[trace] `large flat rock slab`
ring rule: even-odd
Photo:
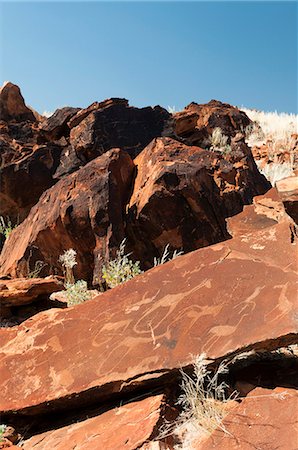
[[[223,429],[219,428],[213,433],[207,441],[193,445],[193,448],[199,450],[209,450],[213,449],[224,450],[230,449],[247,450],[263,449],[296,450],[298,445],[298,394],[296,390],[283,388],[269,389],[257,388],[250,393],[242,402],[242,403],[227,415],[222,424]]]
[[[112,395],[134,389],[142,383],[150,383],[175,369],[192,364],[194,354],[206,353],[207,357],[216,359],[245,350],[262,348],[269,349],[277,348],[297,341],[297,274],[294,270],[296,265],[297,245],[285,236],[286,224],[282,223],[253,234],[250,240],[233,239],[180,257],[173,261],[158,267],[81,305],[63,310],[52,310],[38,314],[15,329],[0,331],[0,364],[1,412],[9,415],[14,411],[33,414],[53,408],[65,408],[82,401],[103,401]],[[279,252],[282,246],[284,253]]]
[[[80,450],[100,449],[107,450],[133,450],[140,447],[143,443],[149,440],[161,416],[163,399],[163,395],[157,395],[113,409],[95,417],[60,428],[37,435],[24,442],[22,448],[25,450],[71,450],[75,449]]]

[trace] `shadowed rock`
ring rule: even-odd
[[[66,250],[73,248],[77,251],[77,264],[75,271],[77,278],[91,281],[93,272],[95,278],[100,276],[100,264],[105,261],[111,249],[117,248],[124,236],[123,214],[131,187],[134,165],[128,154],[118,149],[113,149],[90,163],[76,172],[62,179],[54,186],[43,194],[38,203],[32,209],[27,219],[12,232],[5,244],[0,257],[1,274],[16,276],[27,276],[29,272],[33,270],[37,261],[47,263],[40,275],[47,274],[55,269],[61,273],[61,266],[58,261],[61,254]]]
[[[250,203],[254,195],[264,193],[269,186],[264,177],[260,175],[252,159],[249,149],[243,144],[236,143],[230,156],[219,152],[213,152],[193,146],[188,146],[170,138],[165,137],[155,139],[133,160],[138,168],[132,196],[130,200],[128,212],[128,222],[126,230],[130,245],[136,258],[142,261],[145,266],[149,267],[157,253],[161,255],[165,246],[169,243],[172,249],[182,249],[186,252],[227,239],[229,235],[226,229],[225,218],[241,211],[245,203]]]
[[[58,109],[48,118],[44,119],[40,125],[40,129],[45,135],[48,139],[53,140],[61,138],[63,136],[69,135],[69,129],[67,123],[81,108],[65,107],[64,108]]]

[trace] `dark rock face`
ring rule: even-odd
[[[28,215],[31,208],[38,200],[43,192],[55,183],[53,175],[60,163],[61,146],[49,143],[41,146],[36,145],[33,151],[27,155],[21,156],[19,160],[16,160],[9,164],[4,165],[1,170],[0,185],[0,215],[7,216],[15,223],[21,222]]]
[[[134,165],[128,154],[118,149],[113,149],[91,162],[81,169],[61,180],[54,186],[43,194],[39,201],[32,209],[27,219],[12,232],[4,247],[0,257],[1,273],[10,274],[14,276],[28,276],[28,268],[33,271],[36,261],[42,261],[47,264],[42,274],[59,271],[61,274],[61,267],[58,261],[61,254],[66,250],[74,248],[77,252],[76,278],[91,281],[93,273],[95,278],[100,275],[100,266],[112,248],[117,248],[124,237],[123,215],[131,187]]]
[[[69,129],[67,123],[81,108],[65,107],[55,111],[53,115],[43,121],[40,125],[40,130],[51,140],[59,139],[63,136],[69,135]]]
[[[211,100],[208,104],[202,104],[192,103],[185,107],[183,111],[173,114],[173,131],[178,137],[183,138],[184,142],[190,145],[206,146],[209,137],[214,129],[218,127],[221,129],[223,134],[232,137],[247,127],[251,122],[245,113],[237,108],[225,103],[215,100]]]
[[[174,249],[182,249],[186,252],[222,241],[229,237],[224,219],[241,211],[244,204],[251,202],[253,196],[264,192],[268,189],[269,185],[259,173],[253,162],[249,149],[244,145],[236,144],[230,156],[225,156],[219,152],[212,152],[196,147],[187,146],[173,139],[164,137],[153,140],[139,155],[134,161],[137,167],[137,173],[132,196],[129,203],[127,233],[133,252],[137,259],[141,260],[145,267],[150,267],[157,252],[160,256],[168,243]]]
[[[111,148],[118,147],[128,152],[131,157],[135,157],[153,138],[161,136],[168,120],[171,116],[166,110],[158,106],[154,107],[139,108],[129,107],[126,99],[111,99],[104,102],[92,105],[84,111],[79,112],[70,122],[71,129],[70,136],[70,142],[79,157],[83,161],[88,161],[100,155]]]

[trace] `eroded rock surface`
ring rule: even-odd
[[[175,249],[182,249],[186,252],[224,240],[229,237],[226,228],[225,218],[241,211],[244,204],[252,201],[253,196],[265,192],[268,187],[266,180],[259,174],[245,145],[240,150],[237,146],[231,155],[225,156],[219,152],[212,152],[193,146],[187,146],[173,139],[164,137],[153,140],[138,156],[134,161],[137,167],[137,174],[132,195],[129,203],[127,233],[135,257],[149,266],[157,252],[161,254],[168,243]]]
[[[32,111],[25,104],[24,99],[20,91],[19,87],[10,82],[6,82],[0,89],[0,120],[6,120],[24,121],[26,120],[34,122],[36,120],[34,115]]]
[[[52,276],[44,278],[21,278],[9,280],[0,280],[0,306],[20,306],[29,304],[41,297],[48,296],[54,292],[64,290],[62,282]]]
[[[0,258],[1,274],[9,275],[20,277],[28,275],[28,271],[34,270],[37,261],[42,261],[45,265],[41,273],[42,275],[50,273],[54,268],[62,274],[59,256],[69,249],[74,248],[77,253],[77,264],[75,268],[76,278],[91,281],[90,278],[100,276],[100,265],[104,262],[110,248],[117,248],[124,236],[123,214],[131,186],[134,167],[133,163],[128,154],[118,149],[114,149],[106,153],[76,172],[64,178],[53,187],[44,193],[37,205],[33,207],[27,219],[12,232],[4,246]]]
[[[298,226],[298,176],[293,177],[289,177],[285,179],[281,180],[276,183],[276,188],[281,199],[284,205],[286,211],[293,219]]]
[[[158,395],[135,402],[129,403],[96,416],[73,424],[34,436],[23,443],[23,450],[46,450],[50,449],[61,450],[71,450],[75,447],[81,450],[99,449],[124,450],[122,449],[133,450],[141,447],[154,433],[155,428],[162,415],[163,405],[163,395]]]
[[[245,113],[237,108],[225,103],[216,100],[212,100],[206,104],[199,104],[192,102],[181,111],[174,114],[173,117],[173,130],[176,136],[183,138],[186,143],[190,145],[195,145],[204,147],[210,145],[209,138],[215,128],[220,128],[223,134],[233,138],[238,132],[242,132],[251,122]]]
[[[248,349],[271,349],[294,343],[297,339],[297,305],[295,301],[297,290],[297,243],[291,243],[289,223],[282,222],[253,233],[249,236],[242,236],[182,256],[171,262],[156,268],[81,305],[61,311],[54,310],[39,314],[15,329],[0,331],[1,365],[1,411],[9,416],[12,411],[36,414],[46,408],[68,407],[87,398],[100,402],[118,392],[124,393],[169,374],[175,369],[192,364],[192,354],[206,353],[207,357],[216,359]],[[24,379],[24,369],[29,375]],[[74,331],[77,338],[74,342]]]
[[[272,390],[260,388],[254,389],[241,403],[230,412],[224,420],[221,427],[214,431],[208,440],[201,443],[193,443],[193,449],[199,450],[220,449],[224,450],[229,449],[249,450],[262,449],[270,449],[277,448],[283,450],[295,450],[297,447],[297,440],[298,420],[297,416],[298,406],[298,395],[297,390],[279,387]]]

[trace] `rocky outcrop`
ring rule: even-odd
[[[170,138],[163,137],[153,140],[138,156],[134,161],[137,167],[137,174],[128,210],[128,222],[126,232],[134,254],[145,266],[149,267],[157,253],[161,255],[166,245],[170,244],[173,249],[182,249],[186,252],[224,240],[229,237],[226,228],[225,218],[241,211],[245,203],[250,203],[254,195],[264,193],[269,186],[264,177],[260,175],[253,161],[249,150],[243,142],[234,142],[231,154],[225,155],[221,152],[213,152],[193,146],[188,146]]]
[[[272,390],[260,388],[255,389],[242,401],[240,405],[233,409],[226,417],[219,428],[213,433],[208,440],[198,441],[193,443],[192,448],[196,450],[210,450],[215,448],[219,450],[234,449],[267,449],[278,448],[283,450],[294,449],[297,447],[297,423],[298,395],[296,389],[288,389],[284,387],[280,387]]]
[[[135,157],[152,139],[162,134],[170,115],[166,110],[158,106],[154,107],[138,108],[130,107],[127,100],[123,99],[110,99],[100,103],[95,103],[85,110],[80,111],[70,120],[69,125],[71,127],[70,136],[70,142],[72,147],[80,159],[85,162],[95,158],[113,147],[118,147],[128,152],[131,157]]]
[[[68,127],[67,123],[81,108],[65,107],[64,108],[58,109],[49,117],[45,119],[41,122],[39,127],[42,133],[50,140],[55,140],[59,139],[63,136],[68,136],[70,131]]]
[[[195,145],[204,147],[208,147],[210,144],[209,138],[215,128],[220,128],[223,134],[229,137],[234,137],[238,132],[242,132],[251,122],[245,113],[237,108],[225,103],[216,100],[212,100],[206,104],[199,104],[192,102],[181,111],[173,114],[173,131],[175,135],[181,138],[189,145]]]
[[[1,410],[4,418],[16,417],[15,413],[26,415],[72,408],[95,401],[98,405],[117,396],[129,394],[140,388],[148,390],[158,382],[161,387],[179,368],[191,365],[194,354],[206,353],[208,359],[218,361],[225,357],[251,350],[271,350],[298,342],[295,299],[297,291],[296,243],[291,242],[289,222],[284,220],[277,224],[238,238],[190,253],[149,271],[120,286],[76,307],[63,310],[52,310],[38,314],[16,328],[0,331],[1,358],[0,363]],[[30,375],[24,379],[24,371]],[[74,334],[80,338],[74,341]]]
[[[10,82],[6,82],[0,89],[0,120],[9,121],[7,120],[22,121],[36,121],[35,117],[31,109],[28,108],[25,104],[24,99],[21,94],[19,87]]]
[[[12,232],[4,247],[0,257],[1,274],[16,276],[27,276],[29,272],[33,270],[37,261],[46,263],[40,275],[48,274],[55,268],[62,275],[59,256],[72,247],[77,253],[76,277],[90,282],[94,278],[99,277],[101,264],[105,261],[109,252],[118,247],[124,236],[123,214],[130,192],[134,169],[134,165],[128,154],[118,149],[113,149],[85,166],[76,172],[62,179],[54,186],[43,194],[37,205],[33,207],[27,219]]]

